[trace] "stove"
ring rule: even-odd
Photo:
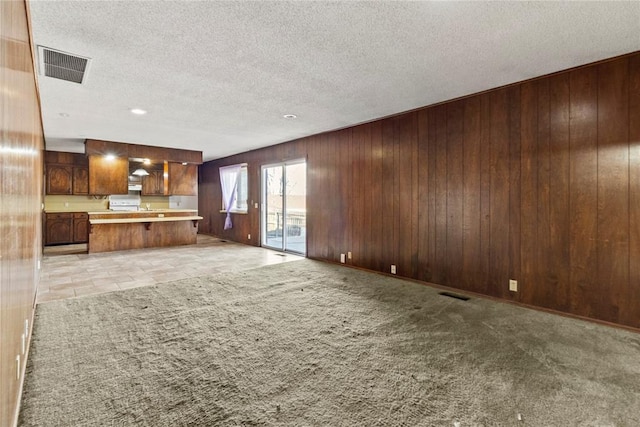
[[[141,202],[140,196],[134,195],[110,195],[109,198],[109,209],[113,211],[139,211]]]

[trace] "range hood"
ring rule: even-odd
[[[141,168],[137,169],[132,173],[133,176],[137,176],[141,177],[144,176],[148,176],[149,174],[145,169]]]

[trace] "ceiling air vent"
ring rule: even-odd
[[[45,76],[82,84],[85,77],[85,73],[87,69],[89,58],[85,58],[71,54],[58,51],[42,46],[38,46],[40,63],[40,72]]]

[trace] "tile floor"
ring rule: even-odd
[[[37,303],[127,289],[187,278],[233,271],[239,271],[267,265],[304,259],[299,256],[281,253],[266,249],[229,242],[211,236],[199,235],[197,244],[167,248],[157,248],[90,254],[84,253],[68,254],[62,249],[45,251],[37,297]]]

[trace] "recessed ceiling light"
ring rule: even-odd
[[[136,108],[134,108],[129,111],[132,113],[138,115],[143,115],[147,113],[147,111],[142,109]]]
[[[292,114],[287,114],[283,115],[284,118],[289,119],[296,119],[297,117],[296,115]]]
[[[69,117],[71,116],[67,113],[61,112],[63,113],[59,113],[59,116],[67,118],[68,117]]]

